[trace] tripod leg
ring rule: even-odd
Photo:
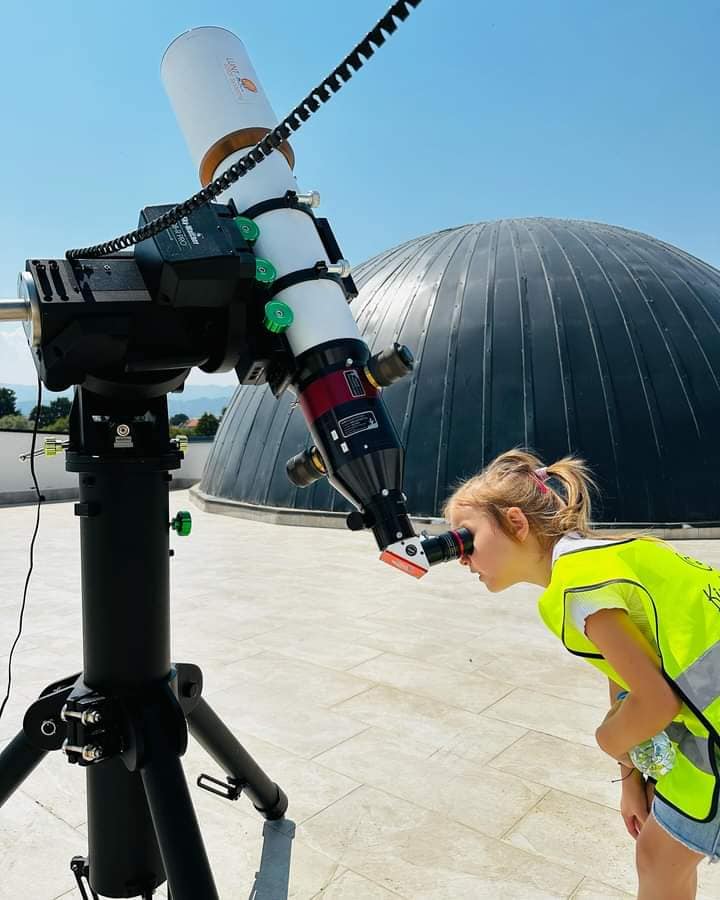
[[[189,728],[192,734],[229,777],[240,783],[255,807],[266,818],[271,820],[280,818],[285,814],[288,804],[287,797],[279,787],[266,775],[207,703],[201,698],[187,716]]]
[[[47,751],[36,748],[28,739],[22,730],[16,736],[0,754],[0,807],[4,803],[41,761],[46,755]]]
[[[171,753],[162,755],[142,768],[141,773],[157,839],[173,900],[219,900],[213,877],[179,757]]]

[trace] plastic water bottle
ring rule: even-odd
[[[656,735],[633,748],[628,753],[634,766],[645,776],[657,779],[669,773],[673,767],[676,757],[676,749],[665,731],[661,731]],[[629,691],[620,691],[617,696],[617,700],[622,700],[628,695]]]

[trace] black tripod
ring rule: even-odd
[[[18,788],[48,751],[63,748],[70,761],[87,767],[88,858],[76,857],[72,864],[82,894],[86,878],[93,896],[150,898],[167,877],[173,900],[219,900],[180,760],[187,747],[187,727],[228,776],[225,783],[203,776],[199,785],[234,800],[242,790],[266,819],[281,819],[287,808],[287,797],[263,772],[202,698],[202,673],[196,665],[170,662],[169,560],[169,471],[180,467],[182,453],[169,441],[166,397],[143,400],[126,391],[107,398],[78,387],[71,415],[67,470],[79,473],[80,499],[74,510],[81,520],[83,639],[83,672],[48,686],[26,712],[22,730],[0,754],[0,805]]]

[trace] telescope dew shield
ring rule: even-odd
[[[255,254],[273,264],[277,274],[271,300],[282,302],[292,313],[292,323],[282,332],[293,361],[291,381],[331,485],[359,509],[363,526],[372,528],[379,547],[414,534],[407,513],[402,488],[403,451],[394,427],[381,400],[377,380],[365,370],[371,357],[348,305],[341,277],[335,274],[337,259],[331,260],[310,208],[287,203],[287,191],[300,194],[292,171],[292,153],[274,152],[221,195],[224,204],[232,200],[239,216],[255,220],[259,230],[253,248]],[[227,30],[212,27],[190,30],[176,39],[166,51],[161,69],[164,84],[204,185],[223,172],[278,122],[241,41]],[[380,378],[394,377],[399,363],[382,362],[375,367]],[[311,473],[300,465],[297,475],[301,480]],[[279,320],[268,313],[267,325],[273,327]]]
[[[183,33],[167,49],[161,65],[161,77],[192,156],[204,185],[242,156],[278,121],[240,39],[224,28],[202,27]],[[272,297],[283,301],[294,311],[295,321],[286,336],[294,356],[320,343],[360,337],[340,283],[327,277],[291,285]],[[260,231],[253,248],[256,255],[270,261],[276,269],[278,281],[287,274],[315,267],[318,262],[332,265],[313,220],[306,212],[289,207],[260,212],[253,217]],[[221,195],[221,203],[233,200],[240,216],[256,204],[283,197],[287,191],[299,192],[288,157],[281,151],[285,144]],[[208,167],[208,157],[212,163],[212,172]]]

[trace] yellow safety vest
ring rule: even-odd
[[[573,593],[595,589],[617,582],[628,582],[637,588],[659,649],[663,674],[684,702],[680,712],[665,731],[676,746],[677,756],[672,770],[657,782],[657,793],[668,803],[687,816],[698,821],[710,821],[716,814],[720,784],[719,762],[720,752],[720,571],[680,553],[665,543],[640,539],[629,540],[571,551],[560,556],[554,564],[550,583],[538,601],[540,615],[545,623],[571,653],[584,658],[625,688],[630,688],[607,662],[594,644],[574,626],[568,609]]]

